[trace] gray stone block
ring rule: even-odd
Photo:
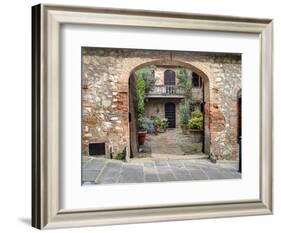
[[[183,168],[184,166],[182,162],[175,160],[176,161],[172,160],[171,160],[167,162],[169,163],[168,164],[172,167],[174,167]]]
[[[160,181],[158,176],[155,174],[146,174],[144,175],[145,181],[146,182],[159,182]]]
[[[97,170],[85,170],[84,172],[83,170],[82,177],[82,182],[88,181],[92,181],[94,182],[99,174],[101,172]]]
[[[144,181],[144,177],[143,166],[134,165],[130,165],[124,164],[121,171],[120,176],[119,182],[122,183],[143,183]]]
[[[122,163],[110,162],[108,162],[104,169],[102,171],[97,180],[97,183],[103,183],[108,184],[113,183],[117,183],[120,175],[120,171],[122,166]]]
[[[193,178],[190,174],[187,174],[183,175],[176,175],[176,180],[179,181],[188,181],[193,180]]]
[[[145,162],[144,165],[144,167],[155,167],[155,163],[153,162]]]
[[[176,178],[171,171],[171,170],[165,167],[161,167],[161,166],[156,169],[158,169],[158,173],[159,175],[160,181],[175,181],[176,179]]]
[[[197,170],[191,170],[189,171],[194,181],[195,180],[208,180],[208,176],[201,171],[200,169],[195,169]]]
[[[155,164],[157,167],[162,166],[166,166],[167,168],[168,164],[167,161],[163,161],[159,160],[160,161],[155,161]]]
[[[107,161],[108,160],[100,159],[102,160],[96,159],[94,159],[88,162],[83,166],[83,170],[101,170],[105,165]]]
[[[207,175],[209,179],[225,179],[225,178],[222,174],[217,171],[215,171],[205,170],[205,172]]]

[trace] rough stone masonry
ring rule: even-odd
[[[140,50],[130,49],[95,48],[82,48],[82,155],[89,156],[89,143],[105,143],[106,158],[115,157],[125,149],[127,153],[126,159],[129,159],[129,124],[128,114],[129,110],[128,81],[131,73],[145,65],[151,64],[160,65],[175,65],[185,67],[190,70],[199,74],[204,79],[204,105],[205,119],[204,123],[205,147],[205,152],[216,159],[238,159],[238,146],[237,142],[238,132],[238,93],[241,93],[241,54],[235,54],[174,51]]]

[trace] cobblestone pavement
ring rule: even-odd
[[[228,179],[237,179],[241,178],[241,174],[237,172],[238,164],[235,162],[219,162],[215,164],[206,159],[196,160],[160,160],[136,163],[128,163],[116,160],[97,158],[92,158],[83,162],[82,177],[82,185],[99,184],[130,183],[162,182],[179,181],[205,180]]]

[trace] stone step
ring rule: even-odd
[[[176,155],[158,154],[152,154],[152,157],[138,158],[132,158],[127,162],[131,163],[155,161],[166,160],[203,160],[209,159],[209,156],[205,154],[199,154],[181,155]]]

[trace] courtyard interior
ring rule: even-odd
[[[209,157],[202,152],[202,142],[191,142],[190,135],[183,134],[181,128],[168,128],[166,131],[157,135],[153,134],[147,134],[145,140],[144,145],[140,147],[139,153],[137,154],[136,159],[134,158],[130,159],[133,161],[138,161],[142,158],[147,161],[150,157],[151,160],[172,159],[183,159],[181,160],[190,159],[201,159]]]

